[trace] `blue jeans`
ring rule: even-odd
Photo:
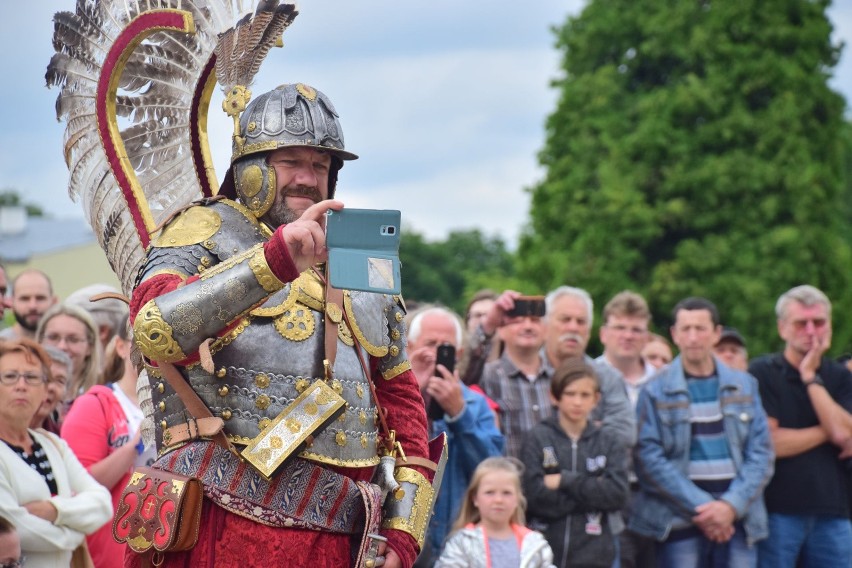
[[[759,559],[761,568],[787,568],[848,567],[852,566],[852,526],[848,518],[804,515],[792,515],[773,513],[769,515],[769,538],[759,543]]]
[[[702,535],[676,540],[670,540],[659,544],[657,551],[657,560],[659,568],[755,568],[757,564],[757,547],[747,545],[745,532],[740,524],[737,524],[734,536],[726,543],[715,543],[709,540]]]

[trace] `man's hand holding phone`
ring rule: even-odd
[[[492,335],[498,328],[510,323],[514,318],[527,316],[543,317],[545,313],[544,296],[525,296],[514,290],[505,290],[496,300],[482,322],[482,328],[487,336]]]
[[[450,343],[444,343],[436,347],[435,366],[433,374],[427,381],[426,391],[431,397],[428,413],[429,417],[434,420],[443,418],[444,414],[452,418],[458,416],[464,409],[464,402],[460,379],[455,368],[456,350]]]
[[[326,261],[328,257],[324,227],[326,213],[330,210],[341,211],[344,206],[343,202],[336,200],[325,200],[311,206],[295,221],[279,227],[270,240],[277,239],[286,247],[289,254],[299,273],[320,262]]]

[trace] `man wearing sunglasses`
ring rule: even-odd
[[[826,356],[831,344],[831,303],[823,292],[810,285],[801,285],[781,295],[776,305],[777,327],[785,346],[783,352],[759,357],[751,363],[749,370],[758,380],[762,399],[768,417],[776,454],[775,474],[765,491],[765,500],[769,516],[769,538],[760,543],[759,560],[761,567],[787,567],[852,566],[852,527],[849,520],[848,470],[845,465],[852,453],[852,374],[840,364]]]

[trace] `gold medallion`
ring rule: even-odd
[[[315,323],[313,313],[309,308],[297,304],[274,319],[274,325],[277,331],[286,339],[293,341],[303,341],[307,339],[314,333],[315,327]]]

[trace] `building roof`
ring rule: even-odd
[[[10,263],[23,263],[35,256],[57,252],[90,244],[97,240],[91,228],[83,218],[65,218],[27,217],[23,231],[12,234],[7,234],[0,230],[0,260]]]

